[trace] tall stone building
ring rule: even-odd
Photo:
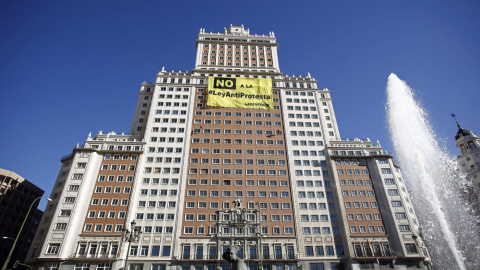
[[[458,130],[455,136],[456,145],[460,150],[460,154],[458,157],[459,164],[466,174],[467,178],[473,183],[475,193],[480,194],[480,139],[472,130],[468,130],[461,127],[461,126],[457,121]]]
[[[477,224],[480,225],[480,198],[479,200],[480,192],[480,139],[473,131],[462,128],[460,124],[456,121],[458,129],[455,138],[456,145],[460,150],[460,155],[457,156],[457,161],[466,178],[471,182],[473,186],[469,186],[464,189],[463,194],[464,199],[468,202],[474,215],[477,216]],[[453,113],[452,117],[456,117]]]
[[[0,263],[2,267],[6,261],[17,236],[19,236],[7,267],[11,268],[16,260],[23,262],[25,260],[28,251],[33,240],[43,212],[37,209],[39,202],[38,198],[44,195],[44,191],[32,183],[16,173],[5,169],[0,169]],[[22,233],[18,233],[22,227]]]
[[[317,89],[317,81],[310,76],[285,76],[280,72],[275,34],[255,35],[242,26],[231,26],[222,33],[209,33],[201,29],[196,41],[197,51],[194,69],[190,72],[160,70],[154,82],[141,85],[130,134],[107,133],[90,136],[68,156],[64,157],[54,190],[39,232],[29,255],[32,263],[45,270],[66,269],[84,270],[88,269],[115,270],[125,266],[127,259],[129,269],[143,270],[186,269],[229,269],[229,263],[222,259],[222,253],[229,247],[245,260],[250,269],[280,270],[289,269],[338,269],[397,268],[422,269],[429,258],[418,234],[418,224],[400,173],[391,156],[384,153],[379,144],[374,145],[368,140],[341,140],[329,89]],[[272,109],[226,108],[207,106],[208,78],[261,78],[272,80]],[[129,233],[143,232],[139,237],[122,237],[122,229]]]

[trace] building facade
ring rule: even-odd
[[[480,224],[480,183],[480,138],[473,131],[462,128],[460,124],[457,122],[458,131],[455,136],[456,145],[460,150],[460,155],[457,156],[457,161],[461,169],[465,176],[472,185],[465,188],[463,194],[464,199],[469,203],[473,212],[477,217],[477,224]]]
[[[0,169],[0,237],[0,262],[2,266],[7,259],[9,253],[19,232],[21,227],[22,231],[17,241],[7,267],[11,268],[16,260],[23,262],[25,260],[28,251],[33,240],[43,212],[37,209],[40,200],[34,201],[43,195],[44,191],[16,173],[5,169]],[[22,226],[25,220],[25,223],[23,227]]]
[[[341,141],[329,89],[317,89],[317,81],[310,76],[285,76],[280,72],[275,34],[255,35],[242,26],[231,26],[222,33],[208,33],[202,28],[196,41],[197,50],[195,68],[190,72],[161,70],[156,76],[155,82],[141,85],[130,134],[100,133],[93,138],[89,135],[84,144],[75,148],[71,155],[62,158],[62,164],[52,196],[55,200],[47,205],[46,213],[29,255],[31,262],[44,269],[106,270],[123,268],[127,260],[129,269],[143,270],[186,269],[229,269],[229,263],[221,258],[227,248],[235,248],[237,255],[245,260],[250,269],[282,270],[287,269],[400,269],[422,269],[429,258],[418,234],[418,224],[398,168],[380,146],[367,141]],[[206,106],[208,77],[270,78],[273,86],[273,109],[215,108]],[[142,231],[138,241],[125,242],[121,232],[125,229]],[[133,219],[135,228],[129,224]]]

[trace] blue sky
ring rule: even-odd
[[[163,65],[168,70],[191,70],[194,65],[196,37],[200,28],[218,33],[231,24],[244,24],[252,33],[265,34],[274,30],[279,44],[279,63],[283,74],[304,76],[309,72],[317,79],[319,88],[330,88],[342,138],[368,138],[380,141],[387,151],[393,152],[385,116],[385,88],[388,76],[392,71],[412,87],[428,112],[433,126],[451,154],[457,154],[452,136],[458,131],[449,114],[454,111],[463,126],[480,133],[477,105],[480,98],[480,1],[379,1],[182,1],[26,1],[3,0],[0,4],[0,151],[0,167],[14,171],[40,186],[49,195],[58,172],[61,157],[70,153],[75,144],[84,141],[89,132],[107,131],[129,132],[140,84],[144,81],[152,82]]]

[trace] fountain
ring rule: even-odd
[[[461,193],[464,187],[468,184],[466,179],[462,177],[454,160],[440,147],[434,132],[428,121],[428,115],[415,99],[411,88],[393,73],[388,77],[387,90],[387,112],[390,131],[396,154],[402,168],[403,173],[410,187],[410,192],[417,214],[423,237],[429,249],[434,269],[452,269],[469,270],[480,269],[480,238],[478,234],[479,229],[475,224],[474,219],[469,213],[468,206],[461,198]]]

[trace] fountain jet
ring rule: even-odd
[[[467,270],[480,269],[480,238],[478,234],[479,229],[475,224],[473,216],[468,212],[469,207],[461,198],[463,188],[467,185],[466,178],[462,177],[455,162],[439,145],[435,134],[428,120],[428,115],[415,99],[413,91],[407,84],[392,73],[388,78],[387,89],[387,104],[386,108],[390,132],[395,151],[403,172],[409,184],[413,203],[415,207],[424,239],[428,246],[435,269],[456,269]]]

